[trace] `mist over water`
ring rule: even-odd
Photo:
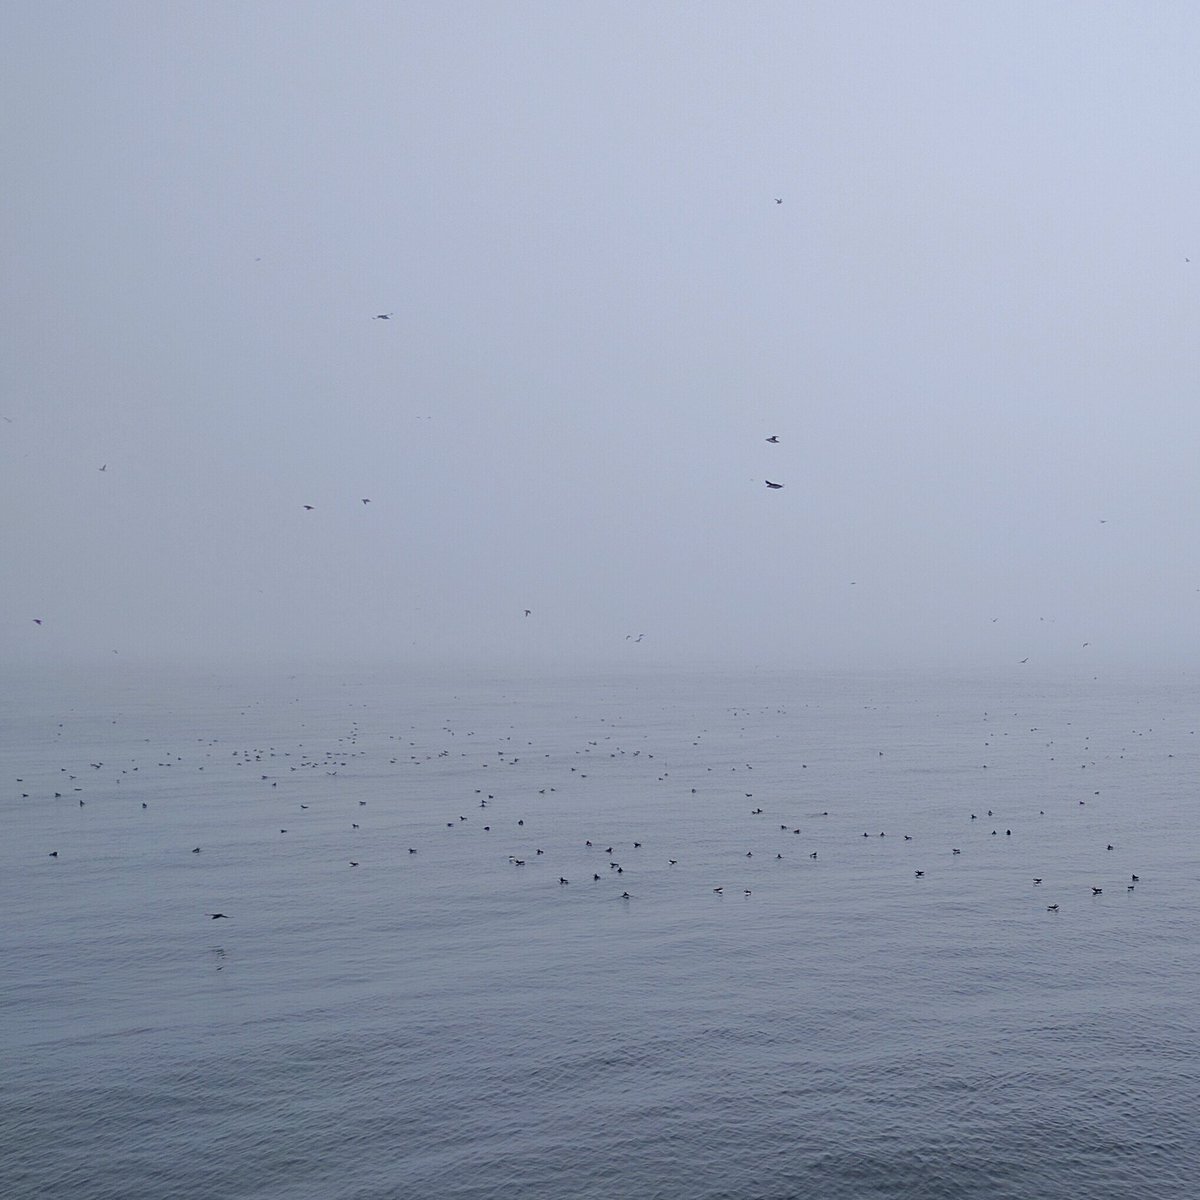
[[[464,675],[143,676],[111,670],[70,680],[21,675],[4,707],[1,873],[5,1087],[0,1095],[0,1184],[6,1196],[724,1196],[1187,1197],[1196,1173],[1196,863],[1192,840],[1197,686],[1184,676],[1147,674],[1089,681],[1050,675],[644,673],[579,677]]]

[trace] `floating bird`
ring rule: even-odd
[[[47,856],[57,858],[58,856],[58,850],[51,852]]]
[[[769,489],[776,490],[780,489],[785,485],[773,482],[769,480],[765,480],[766,485]]]
[[[779,437],[776,435],[772,435],[765,439],[768,443],[775,444],[779,444]]]
[[[1047,911],[1052,912],[1058,912],[1059,908],[1058,904],[1052,904],[1047,906]]]
[[[314,506],[308,504],[304,504],[303,507],[305,511],[314,511]]]
[[[372,319],[381,320],[390,320],[394,313],[387,313],[385,314],[379,314],[375,315]]]

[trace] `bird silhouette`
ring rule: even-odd
[[[386,313],[384,314],[379,314],[375,315],[372,319],[381,320],[390,320],[394,313]]]
[[[770,489],[776,490],[780,489],[785,485],[773,482],[769,480],[765,480],[766,486]]]
[[[779,437],[776,435],[772,435],[765,439],[768,443],[775,444],[779,444]]]

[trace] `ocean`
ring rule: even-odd
[[[575,676],[380,672],[235,675],[113,669],[8,674],[0,702],[0,1197],[170,1198],[644,1200],[1192,1198],[1200,1194],[1200,879],[1196,817],[1200,681],[1185,674],[971,674],[646,671]]]

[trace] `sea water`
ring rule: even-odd
[[[0,701],[0,1192],[7,1198],[638,1198],[1180,1198],[1200,1195],[1200,884],[1196,829],[1198,680],[1185,675],[988,675],[655,671],[617,676],[382,672],[237,675],[126,670],[10,676]]]

